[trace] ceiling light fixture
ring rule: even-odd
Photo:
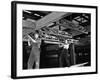
[[[40,16],[39,14],[35,14],[33,15]]]
[[[30,14],[32,12],[25,10],[23,11]]]

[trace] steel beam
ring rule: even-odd
[[[38,29],[48,25],[50,23],[57,21],[65,16],[67,16],[71,14],[72,13],[64,12],[53,12],[49,14],[41,19],[37,21],[36,22],[36,29]]]

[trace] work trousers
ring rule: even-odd
[[[33,69],[31,68],[39,69],[40,65],[40,49],[38,45],[40,45],[38,43],[34,43],[33,42],[32,47],[28,61],[28,69]]]
[[[60,50],[59,59],[59,66],[62,67],[69,67],[70,65],[70,58],[68,53],[68,49],[61,48],[63,49]]]

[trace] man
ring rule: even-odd
[[[69,44],[67,40],[65,40],[65,44],[60,45],[59,47],[61,47],[61,49],[59,55],[59,66],[62,67],[69,67],[70,65],[70,61],[68,52]]]
[[[36,69],[39,69],[40,65],[40,51],[41,39],[40,41],[38,32],[36,32],[33,34],[30,33],[28,36],[29,39],[28,40],[29,47],[30,45],[32,47],[28,61],[28,69],[32,69],[34,65],[35,70]]]

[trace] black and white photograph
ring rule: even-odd
[[[41,11],[37,11],[23,10],[23,21],[22,25],[23,29],[23,69],[34,69],[49,68],[53,68],[58,67],[56,68],[65,67],[70,67],[74,66],[78,67],[85,66],[91,66],[91,61],[90,57],[91,53],[91,34],[90,28],[91,30],[91,14],[87,13],[77,13],[67,12]]]
[[[13,69],[12,70],[12,78],[23,77],[38,77],[43,76],[64,75],[83,74],[87,74],[96,73],[97,71],[97,64],[96,60],[97,56],[96,45],[96,26],[96,16],[97,18],[96,11],[97,7],[95,6],[68,5],[58,4],[35,3],[30,3],[32,2],[27,3],[23,2],[16,2],[12,2],[12,4],[13,8],[12,9],[12,16],[13,14],[12,21],[12,30],[13,34],[12,35],[13,41],[12,60],[13,58],[12,65]]]

